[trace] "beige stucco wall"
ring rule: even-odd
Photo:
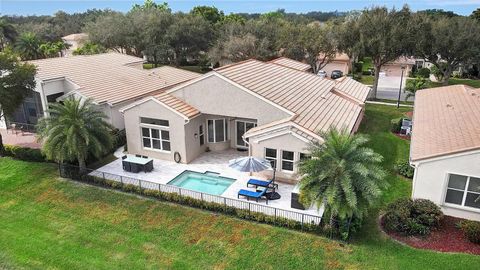
[[[176,113],[161,105],[154,101],[149,100],[139,106],[136,106],[124,112],[124,117],[126,125],[126,131],[128,150],[129,154],[139,154],[148,156],[153,158],[174,161],[174,152],[179,152],[182,158],[181,162],[186,163],[186,148],[185,144],[186,140],[185,131],[185,119]],[[171,150],[170,152],[162,152],[143,148],[141,133],[140,117],[145,117],[169,120],[169,126]]]
[[[254,96],[246,92],[232,84],[218,77],[213,75],[177,90],[171,94],[185,101],[205,114],[220,115],[243,118],[257,119],[258,126],[289,117],[290,114],[273,105]]]
[[[333,61],[329,63],[323,68],[321,69],[327,72],[327,76],[330,77],[333,70],[338,70],[342,71],[344,75],[347,75],[349,70],[348,69],[348,63],[343,61]]]
[[[474,153],[458,156],[452,156],[432,161],[420,162],[417,166],[414,177],[412,195],[413,198],[421,198],[428,199],[441,206],[443,212],[447,215],[463,218],[471,219],[480,221],[480,210],[468,210],[460,207],[454,207],[445,205],[444,200],[448,183],[448,179],[447,175],[451,173],[476,177],[480,177],[480,152]]]
[[[270,148],[277,149],[277,167],[276,178],[281,181],[297,181],[298,176],[295,174],[296,168],[296,164],[299,159],[299,153],[308,153],[308,143],[291,134],[284,134],[276,137],[270,138],[264,140],[260,140],[254,137],[250,138],[250,147],[252,156],[263,158],[265,157],[265,148]],[[282,171],[281,168],[281,152],[282,150],[295,152],[294,157],[295,162],[294,169],[294,173]],[[272,172],[264,172],[263,174],[268,177],[272,176]]]

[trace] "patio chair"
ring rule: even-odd
[[[264,180],[252,179],[253,178],[249,179],[247,183],[247,187],[249,187],[249,185],[251,185],[255,187],[259,187],[272,188],[274,192],[276,188],[277,190],[278,188],[278,184],[274,183],[273,184],[273,180]]]
[[[140,157],[147,159],[149,157],[147,156],[143,156],[143,155]]]
[[[255,199],[257,203],[262,197],[265,197],[266,201],[266,204],[268,204],[268,198],[266,197],[266,193],[267,189],[263,189],[262,191],[253,191],[242,189],[238,191],[237,197],[239,200],[240,196],[243,196],[247,198],[247,202],[251,198]]]
[[[125,160],[127,157],[127,155],[123,155],[125,156],[122,156],[122,160]]]
[[[151,160],[151,161],[144,165],[144,172],[147,173],[145,172],[149,172],[153,171],[153,160]]]
[[[143,166],[139,165],[135,163],[130,163],[131,171],[129,172],[136,173],[137,173],[141,171]]]
[[[135,157],[137,157],[141,158],[142,156],[143,155],[136,154]]]

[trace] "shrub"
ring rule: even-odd
[[[416,76],[419,76],[425,78],[429,78],[430,76],[430,69],[426,68],[421,68],[416,72]]]
[[[480,222],[476,221],[466,220],[464,220],[460,222],[460,228],[463,232],[465,236],[469,241],[473,243],[480,244]]]
[[[406,234],[407,235],[428,235],[432,229],[438,226],[443,217],[443,214],[438,206],[429,200],[423,199],[418,199],[414,200],[406,198],[402,198],[392,203],[388,206],[383,220],[385,228],[390,231],[394,231]]]
[[[40,149],[36,149],[25,147],[16,146],[10,145],[5,145],[5,155],[8,156],[13,157],[13,158],[25,161],[38,162],[45,162],[46,158],[43,154]]]
[[[395,169],[397,172],[399,174],[405,177],[409,178],[413,178],[414,172],[414,168],[409,165],[411,164],[407,161],[401,161],[395,165]]]
[[[399,133],[401,128],[402,122],[402,118],[396,118],[391,120],[391,131],[395,133]]]
[[[361,62],[354,63],[353,66],[354,73],[361,73],[363,68],[363,62],[359,61]]]

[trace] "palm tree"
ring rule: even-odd
[[[0,19],[0,49],[4,48],[6,44],[10,44],[14,43],[18,35],[18,34],[13,25],[8,22],[4,19]]]
[[[57,103],[51,104],[48,111],[50,116],[42,118],[37,126],[39,139],[43,142],[43,150],[48,158],[60,162],[77,160],[81,171],[85,170],[87,157],[91,154],[98,158],[112,148],[112,139],[111,131],[112,127],[105,121],[106,117],[104,113],[95,108],[90,99],[84,100],[76,99],[72,97],[65,99],[63,104]]]
[[[40,41],[35,34],[30,32],[25,32],[27,33],[22,33],[18,39],[15,45],[15,49],[23,60],[34,60],[42,57],[42,54],[40,48]]]
[[[405,92],[407,92],[407,95],[405,97],[405,101],[407,101],[410,97],[414,97],[417,91],[423,89],[427,88],[427,79],[422,77],[418,77],[413,80],[407,80],[406,86],[405,88]]]
[[[366,211],[380,195],[382,190],[385,186],[384,176],[385,172],[380,166],[383,157],[364,145],[369,139],[363,135],[352,135],[345,130],[339,131],[331,128],[328,132],[320,134],[326,141],[312,143],[309,149],[312,158],[300,161],[299,170],[302,176],[300,183],[300,197],[303,203],[307,205],[315,204],[319,208],[323,203],[326,213],[330,213],[330,222],[333,226],[336,218],[343,220],[350,219],[355,216],[361,218]]]

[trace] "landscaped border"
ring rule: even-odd
[[[339,238],[339,234],[335,231],[330,229],[325,229],[322,225],[320,217],[253,203],[184,189],[174,186],[164,185],[143,180],[120,176],[98,171],[87,169],[82,170],[77,166],[66,164],[59,164],[59,173],[61,177],[74,180],[93,185],[140,195],[160,200],[179,204],[210,211],[222,213],[244,219],[286,228],[309,232],[325,236],[331,238]],[[285,218],[286,214],[292,214],[300,220]],[[120,181],[112,180],[107,176],[114,176],[119,177]],[[271,215],[260,212],[260,210],[264,211],[267,209],[270,211]]]

